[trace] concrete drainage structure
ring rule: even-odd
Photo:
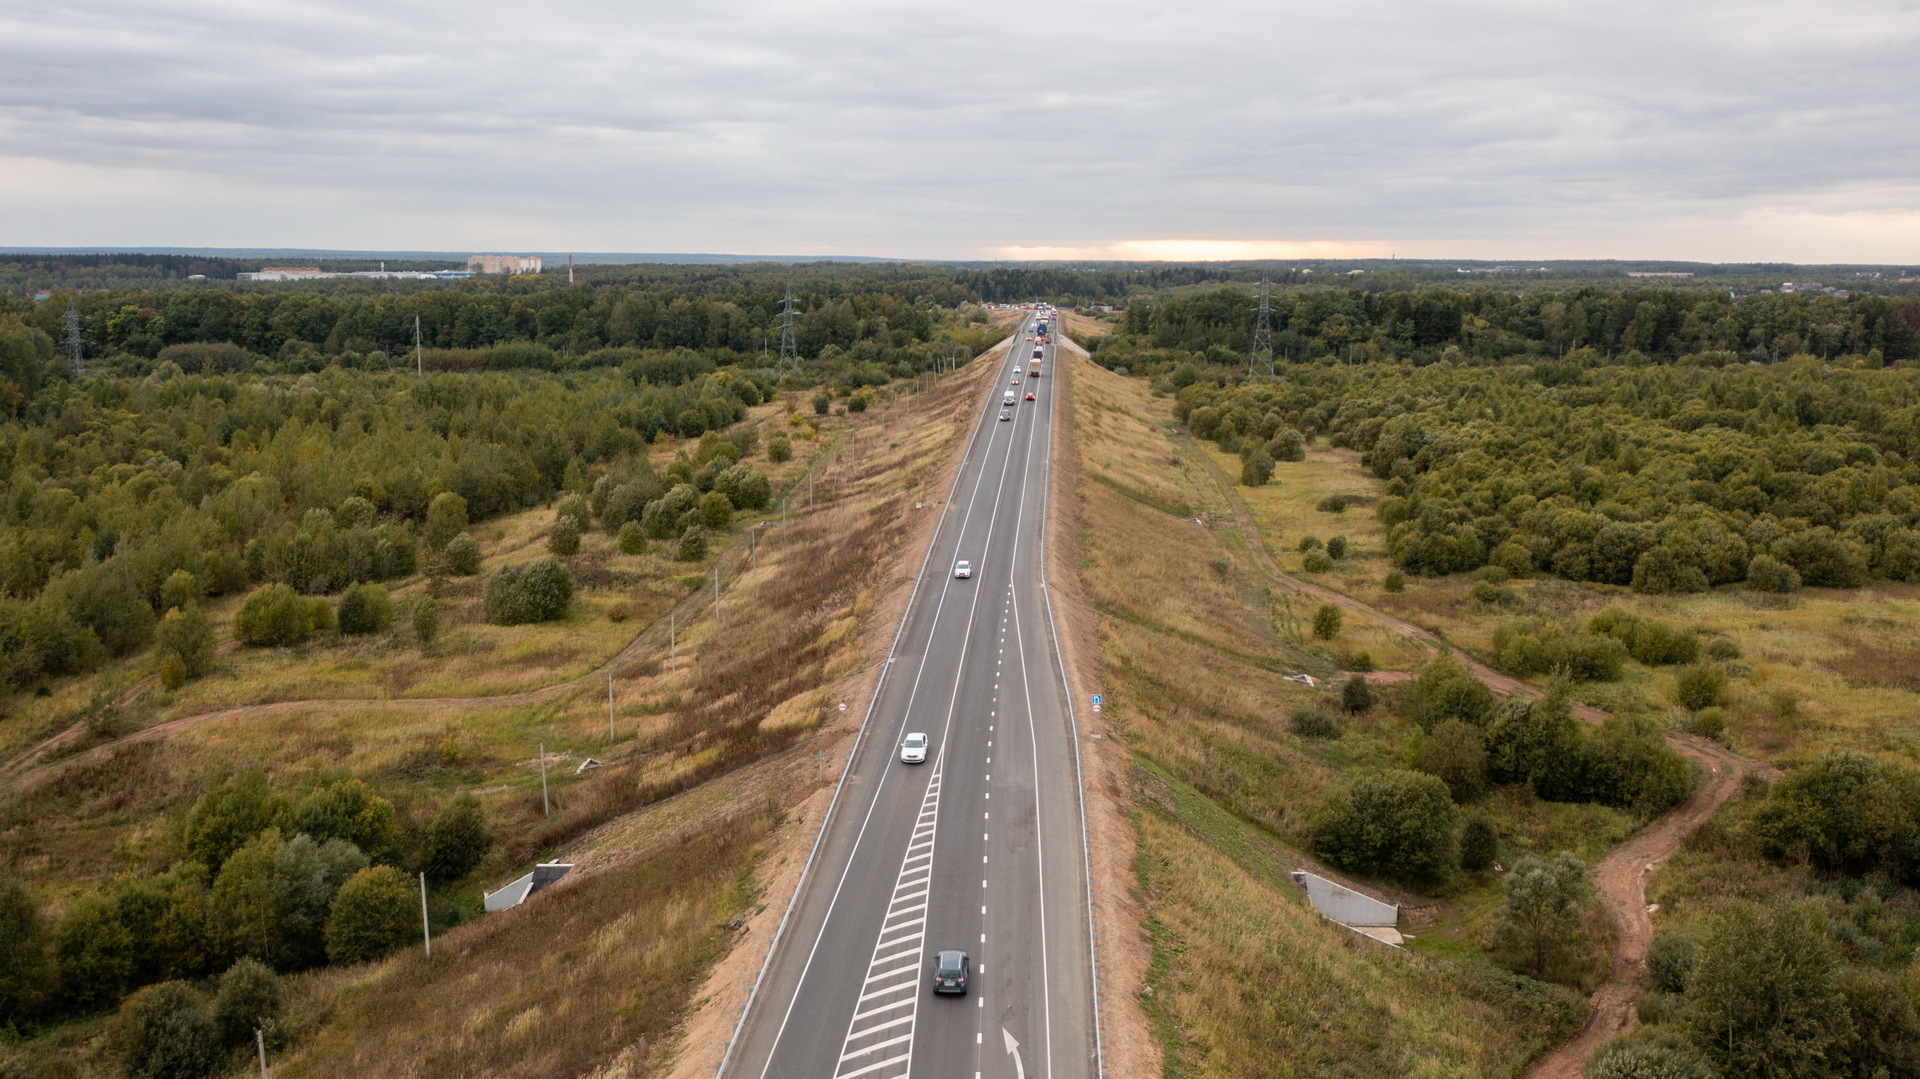
[[[490,913],[512,908],[523,902],[533,894],[558,881],[575,867],[570,863],[544,863],[536,865],[533,871],[496,891],[484,896],[484,909]]]
[[[1305,871],[1293,871],[1290,877],[1305,890],[1314,909],[1323,916],[1361,934],[1395,947],[1400,947],[1404,939],[1398,928],[1398,906],[1378,900],[1335,882]]]

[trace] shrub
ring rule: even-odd
[[[281,978],[269,967],[251,958],[241,958],[221,976],[211,1012],[221,1041],[229,1046],[253,1042],[253,1031],[259,1030],[271,1036],[285,1013],[285,994]]]
[[[1498,837],[1493,825],[1483,817],[1476,815],[1467,817],[1462,826],[1460,841],[1460,865],[1464,871],[1475,873],[1485,872],[1495,864],[1498,851]]]
[[[1304,536],[1298,541],[1297,546],[1298,550],[1302,553],[1306,553],[1320,548],[1322,544],[1319,538],[1314,536]]]
[[[423,840],[422,866],[430,879],[443,882],[462,879],[480,865],[493,845],[490,828],[478,801],[471,795],[465,795],[444,806],[429,823]]]
[[[569,557],[579,553],[581,539],[580,530],[576,521],[570,517],[557,517],[550,530],[547,545],[549,552],[559,557]]]
[[[1749,564],[1746,580],[1752,588],[1763,591],[1786,593],[1799,590],[1802,585],[1801,575],[1798,571],[1769,555],[1762,554],[1754,557]]]
[[[471,576],[479,572],[481,561],[481,552],[477,542],[468,532],[461,532],[446,543],[444,551],[449,569],[457,576]]]
[[[698,517],[701,524],[707,529],[714,532],[723,532],[730,527],[734,512],[733,504],[726,495],[718,491],[712,491],[701,497],[698,506]]]
[[[1498,545],[1490,552],[1489,559],[1490,565],[1500,567],[1510,578],[1526,576],[1533,570],[1533,562],[1531,552],[1523,545],[1509,540]]]
[[[1263,448],[1255,447],[1242,454],[1241,485],[1252,487],[1264,486],[1271,480],[1274,469],[1274,460]]]
[[[617,541],[618,550],[624,555],[637,555],[646,551],[646,537],[639,522],[630,520],[621,525]]]
[[[1678,703],[1691,710],[1698,710],[1726,703],[1727,687],[1727,677],[1724,669],[1717,664],[1703,663],[1689,667],[1680,673],[1676,686],[1675,695]]]
[[[1340,633],[1343,617],[1339,608],[1332,604],[1323,604],[1315,612],[1312,625],[1313,636],[1325,640],[1331,640]]]
[[[1443,782],[1431,776],[1401,770],[1364,776],[1326,802],[1312,822],[1313,848],[1332,864],[1351,871],[1427,883],[1444,879],[1456,865],[1455,826],[1457,811]]]
[[[1330,559],[1337,560],[1345,559],[1348,549],[1348,539],[1343,536],[1334,536],[1326,541],[1326,552]]]
[[[199,677],[211,670],[216,653],[215,637],[210,622],[202,609],[196,602],[185,607],[174,606],[159,622],[156,632],[158,650],[164,655],[171,654],[179,660],[185,678]]]
[[[1335,494],[1324,497],[1316,505],[1316,509],[1329,513],[1344,513],[1348,505],[1347,500],[1344,496]]]
[[[1648,949],[1647,966],[1653,988],[1667,994],[1683,994],[1687,989],[1696,958],[1697,944],[1691,937],[1672,932],[1657,934]]]
[[[1405,575],[1400,569],[1393,569],[1386,574],[1383,580],[1383,590],[1389,593],[1401,593],[1405,587]]]
[[[1708,658],[1717,661],[1729,661],[1741,658],[1742,652],[1738,645],[1730,639],[1723,637],[1716,637],[1707,644],[1705,651]]]
[[[197,606],[202,596],[202,589],[196,577],[191,573],[182,569],[175,569],[163,583],[161,589],[161,610],[182,609]]]
[[[184,663],[176,653],[170,651],[165,653],[156,670],[159,683],[165,690],[170,691],[180,688],[189,680],[189,673]]]
[[[325,931],[327,956],[334,963],[356,963],[379,959],[420,937],[417,893],[406,876],[391,866],[378,866],[359,871],[341,887],[334,900]]]
[[[393,603],[386,589],[378,584],[366,583],[351,587],[342,595],[337,616],[339,632],[345,635],[362,635],[383,632],[391,627],[395,616]]]
[[[1884,764],[1861,754],[1830,752],[1777,781],[1753,816],[1752,827],[1764,855],[1775,860],[1806,861],[1823,871],[1862,874],[1876,871],[1910,884],[1920,881],[1920,773],[1900,764]]]
[[[715,479],[714,490],[724,495],[735,509],[748,510],[764,510],[772,501],[772,488],[765,475],[747,465],[737,464],[724,470]]]
[[[325,599],[319,599],[319,610],[298,595],[293,589],[283,584],[274,583],[262,586],[248,595],[234,619],[235,637],[244,643],[259,647],[275,647],[291,645],[307,640],[328,623],[330,618],[316,624],[316,617],[325,606]]]
[[[1568,851],[1546,858],[1534,855],[1522,856],[1503,880],[1504,905],[1495,913],[1494,947],[1512,967],[1542,980],[1565,980],[1582,939],[1586,910],[1595,893],[1586,876],[1586,865]]]
[[[1333,559],[1326,552],[1317,550],[1308,553],[1303,560],[1303,572],[1326,572],[1331,570],[1334,565]]]
[[[682,535],[679,542],[676,557],[682,562],[696,562],[705,558],[707,551],[706,533],[699,524],[689,526]]]
[[[819,392],[812,399],[812,406],[815,414],[821,416],[827,415],[831,408],[831,396],[825,392]]]
[[[616,624],[625,622],[629,616],[629,611],[625,603],[616,601],[608,606],[606,613],[608,621]]]
[[[1485,793],[1487,778],[1484,738],[1480,729],[1458,718],[1448,718],[1422,739],[1416,758],[1416,769],[1443,780],[1456,803],[1470,801]]]
[[[786,435],[776,435],[769,439],[766,448],[768,460],[775,463],[782,463],[790,460],[792,456],[792,449],[791,442]]]
[[[1723,903],[1700,942],[1688,983],[1688,1002],[1678,1022],[1725,1076],[1817,1076],[1830,1074],[1829,1063],[1851,1036],[1850,1018],[1839,980],[1842,958],[1825,915],[1812,900],[1766,911],[1744,901]]]
[[[1621,642],[1634,660],[1650,666],[1692,663],[1697,659],[1700,651],[1698,637],[1692,633],[1674,630],[1654,620],[1642,618],[1616,608],[1603,611],[1588,622],[1589,633],[1608,635]]]
[[[1362,713],[1370,709],[1373,703],[1373,694],[1370,686],[1365,677],[1357,674],[1348,679],[1341,688],[1342,708],[1350,714]]]
[[[378,795],[360,779],[346,778],[325,782],[308,791],[291,808],[286,817],[288,829],[320,841],[338,839],[351,843],[375,861],[391,857],[397,846],[393,803]]]
[[[556,521],[562,518],[572,518],[579,532],[585,532],[591,525],[591,504],[587,499],[577,494],[572,494],[560,500],[556,507]]]
[[[489,577],[483,606],[488,620],[496,625],[515,625],[555,620],[564,616],[570,607],[573,593],[573,581],[566,569],[549,557],[521,566],[503,566]]]
[[[1298,462],[1304,460],[1304,448],[1305,440],[1299,431],[1289,428],[1281,428],[1267,444],[1267,451],[1275,461]]]
[[[467,503],[461,496],[452,492],[442,492],[434,496],[429,505],[425,521],[423,537],[428,548],[435,550],[442,549],[457,536],[467,531],[469,524]]]
[[[1429,662],[1403,698],[1409,718],[1428,732],[1447,718],[1459,718],[1474,724],[1484,724],[1495,702],[1491,692],[1450,656],[1441,655]]]
[[[183,981],[170,981],[152,987],[131,998],[123,1009],[120,1036],[124,1068],[128,1079],[199,1079],[212,1073],[218,1061],[219,1037],[214,1018],[203,995]]]
[[[440,627],[439,607],[435,597],[428,595],[419,598],[414,602],[411,615],[411,623],[416,639],[422,644],[429,644],[439,635]]]
[[[1342,732],[1333,716],[1320,708],[1304,707],[1293,710],[1290,717],[1290,728],[1293,733],[1302,737],[1320,739],[1331,739],[1340,737]]]
[[[1709,707],[1700,710],[1689,718],[1686,724],[1686,729],[1695,735],[1717,741],[1724,737],[1726,726],[1726,716],[1724,710],[1718,707]]]
[[[1721,1079],[1709,1060],[1691,1045],[1643,1036],[1611,1040],[1600,1046],[1584,1070],[1584,1079]]]

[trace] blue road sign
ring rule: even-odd
[[[1103,704],[1103,697],[1099,694],[1092,695],[1091,703],[1096,706]]]

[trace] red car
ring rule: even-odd
[[[1034,392],[1030,392],[1025,395],[1025,400],[1030,401],[1036,400],[1036,396]]]

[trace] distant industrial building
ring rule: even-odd
[[[274,266],[250,273],[243,272],[236,275],[239,280],[246,281],[274,282],[337,279],[399,279],[422,280],[464,279],[473,276],[473,271],[444,270],[440,271],[390,271],[383,269],[375,271],[325,271],[317,267]]]
[[[484,274],[536,274],[542,272],[542,259],[533,256],[495,255],[474,255],[469,257],[467,265],[470,272]]]

